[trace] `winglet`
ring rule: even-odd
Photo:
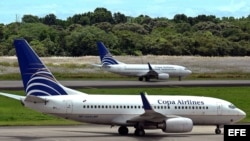
[[[148,66],[150,71],[154,70],[153,69],[150,63],[148,61]]]
[[[144,92],[142,92],[140,93],[143,105],[144,110],[152,110],[152,108],[147,98],[146,97]]]

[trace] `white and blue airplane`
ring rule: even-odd
[[[153,78],[161,80],[166,80],[170,78],[171,77],[178,77],[180,81],[183,77],[189,76],[192,72],[190,70],[183,66],[178,65],[162,64],[149,64],[151,63],[143,64],[126,64],[115,59],[109,51],[101,41],[98,41],[97,44],[99,52],[101,63],[101,65],[94,65],[103,69],[103,70],[107,71],[121,75],[138,77],[138,80],[142,82],[145,77],[145,81],[150,81],[151,78]]]
[[[138,95],[93,95],[85,93],[63,86],[53,75],[33,50],[25,39],[15,39],[14,42],[23,83],[23,87],[25,92],[25,96],[18,95],[0,92],[0,95],[19,100],[24,106],[43,113],[52,115],[67,119],[86,123],[99,124],[114,126],[119,126],[118,131],[119,135],[125,135],[129,134],[128,127],[134,127],[135,129],[134,134],[138,136],[145,136],[145,129],[159,129],[167,133],[178,133],[191,132],[194,125],[212,125],[216,126],[215,133],[220,135],[221,131],[225,124],[233,124],[238,122],[245,118],[246,113],[232,104],[231,102],[216,98],[199,96],[187,96],[177,95],[179,96],[148,95],[143,92]]]

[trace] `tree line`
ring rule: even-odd
[[[209,56],[250,56],[250,16],[238,18],[230,17],[225,17],[219,18],[213,15],[199,15],[195,17],[189,17],[184,14],[177,14],[171,19],[163,17],[152,18],[146,15],[141,15],[137,17],[127,16],[119,12],[113,14],[105,8],[99,7],[92,12],[88,12],[80,14],[76,14],[64,20],[59,19],[53,14],[49,14],[44,17],[40,17],[33,15],[24,15],[19,23],[18,21],[5,25],[0,23],[0,56],[7,55],[15,55],[15,51],[13,47],[13,40],[16,38],[25,38],[40,56],[73,56],[98,55],[96,41],[103,41],[105,45],[109,48],[111,53],[115,55],[186,55]]]

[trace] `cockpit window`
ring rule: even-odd
[[[231,105],[230,103],[229,108],[233,109],[237,108],[232,104]]]

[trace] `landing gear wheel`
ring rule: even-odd
[[[118,130],[118,133],[121,135],[127,135],[128,133],[128,128],[125,126],[120,126]]]
[[[139,77],[138,79],[139,81],[143,81],[143,77]]]
[[[145,134],[145,133],[144,129],[136,129],[134,134],[137,136],[144,136]]]
[[[146,82],[150,81],[150,77],[146,76],[145,79],[145,81],[148,81]]]
[[[180,82],[182,79],[182,77],[181,76],[178,77],[179,79]]]
[[[216,128],[215,131],[216,134],[221,134],[221,130],[218,128]]]

